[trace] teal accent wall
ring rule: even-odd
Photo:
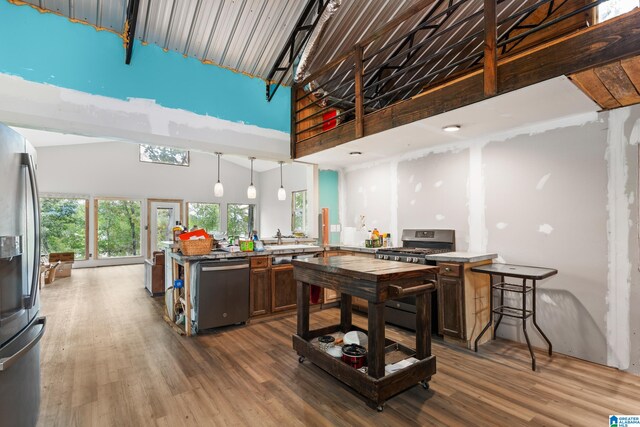
[[[338,172],[333,170],[319,170],[319,197],[320,209],[325,208],[329,208],[329,216],[330,224],[339,224],[339,217]],[[340,232],[332,232],[330,235],[330,244],[340,244]]]
[[[130,66],[124,63],[125,52],[122,38],[112,32],[95,30],[92,26],[71,22],[67,18],[49,13],[41,13],[30,6],[19,6],[0,0],[0,73],[18,76],[27,80],[123,100],[130,98],[151,99],[163,107],[187,110],[194,113],[286,132],[290,131],[290,88],[280,87],[271,103],[266,102],[265,81],[212,65],[205,64],[172,51],[167,52],[155,45],[143,45],[136,41]]]

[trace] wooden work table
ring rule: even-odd
[[[429,279],[438,271],[437,267],[349,256],[293,260],[294,277],[297,282],[297,334],[293,335],[293,347],[298,353],[300,362],[308,359],[331,375],[354,389],[368,399],[370,404],[381,411],[384,403],[388,398],[420,383],[426,388],[431,377],[436,371],[435,356],[431,355],[430,294],[435,287],[435,282]],[[311,341],[317,337],[341,331],[345,333],[353,330],[361,330],[368,333],[367,374],[355,369],[316,347]],[[385,338],[384,308],[386,300],[415,295],[417,308],[416,333],[416,350],[406,347]],[[340,324],[309,331],[309,288],[311,284],[341,292],[341,309]],[[352,296],[365,299],[368,303],[368,332],[353,326],[351,312]],[[385,375],[385,364],[389,359],[416,357],[419,361],[402,369]]]

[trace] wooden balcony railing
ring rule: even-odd
[[[509,76],[500,72],[500,64],[520,58],[542,46],[587,29],[594,21],[596,6],[608,0],[550,0],[528,1],[502,0],[426,0],[418,3],[372,35],[363,40],[348,53],[325,65],[292,88],[292,157],[297,158],[373,133],[465,105],[517,88],[517,84],[503,80]],[[426,111],[414,113],[406,105],[400,114],[395,107],[437,91],[452,86],[435,99]],[[552,56],[547,61],[564,61]],[[522,79],[531,85],[534,79]],[[473,81],[461,82],[471,76]]]

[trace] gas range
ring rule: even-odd
[[[455,251],[455,230],[417,229],[405,229],[402,233],[403,246],[398,248],[387,248],[379,249],[376,254],[377,259],[405,262],[427,265],[436,265],[435,261],[426,259],[430,255],[440,253]],[[385,318],[387,322],[396,325],[415,331],[417,310],[415,297],[406,297],[398,300],[388,300],[385,305]],[[438,298],[434,295],[431,299],[431,305],[430,309],[432,313],[438,313],[437,304]],[[432,330],[438,332],[438,316],[432,315]]]
[[[394,248],[381,249],[377,251],[376,256],[377,259],[389,260],[422,264],[428,264],[427,256],[440,253],[451,252],[453,249],[443,248],[434,249],[420,248],[409,248],[400,247]]]
[[[405,229],[402,233],[402,238],[403,246],[396,248],[389,248],[379,249],[376,254],[377,259],[389,260],[422,264],[434,264],[425,258],[430,255],[448,252],[455,251],[455,230],[417,229]]]

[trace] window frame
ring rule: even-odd
[[[291,233],[300,232],[307,233],[308,224],[308,202],[307,191],[306,189],[303,190],[291,191]],[[298,193],[304,193],[304,206],[302,216],[303,227],[302,230],[295,230],[295,217],[296,213],[295,204],[295,195]]]
[[[85,245],[84,258],[77,258],[76,259],[74,255],[74,261],[85,261],[89,260],[90,248],[89,249],[90,236],[89,238],[90,224],[89,222],[90,218],[90,198],[85,196],[75,196],[55,194],[51,194],[43,193],[38,196],[40,207],[39,205],[40,210],[42,206],[41,199],[56,199],[79,200],[84,200],[85,216]]]
[[[124,197],[94,197],[94,260],[108,260],[127,259],[144,258],[143,246],[144,233],[146,233],[145,227],[143,221],[143,200],[141,199]],[[139,224],[140,222],[139,238],[140,246],[139,251],[140,251],[139,255],[114,256],[112,257],[101,257],[99,250],[98,230],[99,224],[99,202],[102,201],[134,201],[140,203],[140,215]]]
[[[152,144],[147,144],[139,143],[139,154],[138,158],[140,163],[153,164],[168,165],[172,166],[189,167],[190,165],[190,150],[183,149],[174,147],[170,147]],[[155,161],[151,160],[143,160],[142,156],[143,154],[143,146],[147,146],[164,148],[168,148],[176,150],[184,151],[186,154],[186,164],[180,164],[168,162]]]
[[[190,213],[189,212],[189,208],[191,204],[197,204],[216,205],[218,206],[219,214],[219,220],[218,229],[213,231],[210,233],[213,233],[214,231],[219,232],[223,231],[222,230],[222,204],[218,202],[186,202],[186,215],[185,222],[188,229],[192,228],[191,227],[191,223],[190,225],[189,220]]]
[[[249,229],[247,230],[248,234],[246,237],[247,239],[251,237],[251,233],[256,227],[257,208],[257,204],[248,203],[244,203],[227,203],[226,212],[226,230],[227,238],[232,237],[229,233],[229,206],[234,205],[245,205],[249,207],[250,210],[253,206],[253,224],[248,223]],[[242,235],[238,237],[243,237]]]

